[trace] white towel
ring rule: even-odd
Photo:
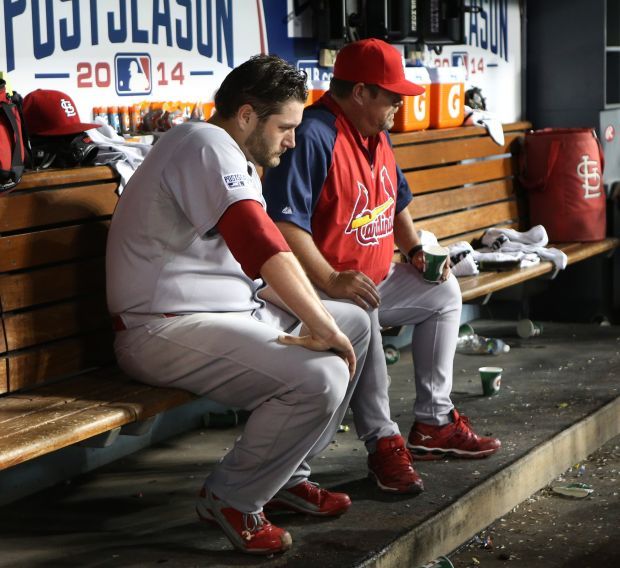
[[[541,225],[536,225],[527,231],[521,232],[507,228],[492,228],[487,230],[483,236],[482,243],[491,247],[494,240],[501,236],[505,236],[507,240],[516,243],[528,244],[538,246],[546,246],[548,243],[548,236],[545,228]]]
[[[488,247],[488,251],[499,251],[503,253],[529,253],[538,255],[542,260],[550,260],[557,269],[564,269],[567,265],[567,257],[565,253],[555,248],[547,248],[548,238],[546,231],[542,225],[538,225],[525,232],[519,232],[512,229],[504,229],[492,228],[487,230],[482,238],[482,243]]]
[[[474,251],[470,243],[463,241],[459,241],[448,246],[450,253],[450,260],[452,265],[451,270],[456,277],[474,275],[479,273],[479,269],[474,257]]]
[[[418,230],[417,232],[420,242],[420,244],[425,245],[439,245],[438,241],[434,233],[424,230]]]
[[[98,153],[94,163],[98,165],[109,165],[116,169],[120,177],[119,186],[117,190],[118,194],[121,194],[126,184],[152,147],[151,145],[127,142],[123,137],[118,135],[114,129],[103,121],[103,119],[96,117],[95,122],[103,125],[99,128],[92,129],[87,131],[88,135],[98,147]]]
[[[501,122],[497,116],[492,113],[483,110],[473,109],[466,105],[463,124],[468,125],[483,126],[496,144],[503,146],[505,142],[503,128]]]
[[[519,268],[525,268],[540,263],[540,255],[533,253],[528,253],[521,251],[511,251],[507,252],[503,251],[494,251],[487,247],[474,250],[473,257],[477,263],[489,262],[510,264],[519,261]]]

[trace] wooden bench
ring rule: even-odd
[[[27,173],[15,191],[0,198],[0,304],[2,323],[0,337],[0,469],[5,469],[78,442],[91,443],[98,437],[136,423],[196,398],[184,391],[152,387],[129,380],[114,364],[111,332],[105,302],[104,254],[109,219],[116,203],[117,177],[108,166]],[[481,128],[469,127],[393,135],[396,157],[417,196],[410,208],[417,227],[433,231],[443,244],[478,237],[486,227],[497,226],[524,228],[528,225],[516,195],[514,146],[530,125],[524,122],[506,125],[506,145],[499,148]],[[535,267],[498,273],[490,272],[460,279],[464,302],[487,297],[490,293],[554,271],[550,262],[543,262]],[[560,244],[572,263],[615,248],[619,239],[607,239],[601,242]]]
[[[491,139],[484,128],[472,126],[392,135],[396,159],[412,189],[414,198],[409,208],[417,228],[433,232],[444,246],[458,241],[471,241],[482,236],[485,230],[491,227],[508,227],[523,231],[529,228],[526,203],[517,186],[519,141],[531,126],[527,121],[504,125],[505,145],[499,146]],[[532,267],[498,272],[481,272],[477,275],[459,278],[463,301],[468,302],[482,298],[487,301],[492,293],[546,274],[553,276],[556,270],[551,262],[545,261]],[[576,243],[555,243],[551,245],[567,253],[569,265],[602,253],[613,251],[620,243],[619,238],[608,238],[598,242]]]
[[[116,202],[117,177],[109,167],[100,167],[26,173],[15,192],[0,197],[0,301],[2,324],[0,332],[0,406],[0,470],[105,433],[117,432],[120,427],[145,420],[163,411],[193,399],[192,395],[179,390],[155,388],[129,380],[114,365],[110,321],[106,310],[104,260],[107,227]]]

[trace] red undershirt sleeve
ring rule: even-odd
[[[251,199],[236,202],[229,207],[221,217],[217,225],[219,231],[234,257],[240,264],[243,270],[248,277],[255,279],[260,277],[260,270],[266,261],[279,252],[290,252],[290,249],[284,238],[276,226],[259,203]]]

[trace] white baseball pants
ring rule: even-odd
[[[217,313],[198,314],[151,320],[139,326],[117,333],[115,347],[118,363],[128,374],[143,382],[155,385],[180,388],[205,396],[224,405],[253,410],[242,435],[207,479],[206,484],[221,499],[242,512],[257,512],[283,485],[291,486],[306,478],[310,471],[306,460],[319,453],[330,443],[344,415],[365,360],[370,334],[369,314],[347,302],[325,301],[326,306],[333,315],[342,331],[350,338],[358,360],[358,371],[350,383],[347,365],[333,352],[313,352],[302,347],[282,345],[276,341],[282,329],[257,320],[251,314]]]
[[[409,264],[395,263],[386,278],[378,287],[381,300],[380,308],[368,311],[371,321],[371,338],[366,360],[351,402],[357,433],[366,443],[368,450],[372,452],[378,439],[400,433],[398,427],[390,418],[388,390],[388,375],[381,335],[381,328],[391,326],[414,325],[412,344],[416,398],[414,406],[415,419],[428,424],[442,425],[449,422],[449,413],[453,407],[450,397],[452,387],[453,367],[462,303],[460,289],[456,278],[452,274],[447,281],[439,284],[426,282],[418,270]]]

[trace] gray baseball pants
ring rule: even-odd
[[[129,374],[146,383],[183,389],[202,395],[227,406],[245,408],[253,411],[241,436],[206,480],[206,485],[225,502],[242,512],[257,512],[283,486],[292,486],[310,475],[307,460],[319,453],[330,443],[345,413],[365,360],[370,334],[369,316],[362,309],[349,303],[329,300],[324,302],[340,328],[350,339],[357,357],[358,369],[351,382],[345,361],[331,352],[316,352],[297,346],[285,346],[276,341],[282,329],[267,323],[269,316],[258,322],[251,314],[212,313],[153,319],[116,334],[115,349],[119,365]]]
[[[381,327],[408,325],[414,325],[411,349],[413,354],[416,397],[414,408],[415,419],[423,423],[441,425],[449,422],[449,414],[453,407],[450,397],[452,387],[453,367],[462,303],[460,289],[456,278],[452,274],[447,281],[439,284],[426,282],[418,270],[409,264],[397,263],[392,266],[386,279],[378,285],[381,301],[379,308],[368,312],[371,319],[371,338],[365,363],[351,401],[351,406],[358,435],[365,443],[371,453],[378,439],[399,433],[399,428],[390,418],[388,390],[388,375],[381,335]]]

